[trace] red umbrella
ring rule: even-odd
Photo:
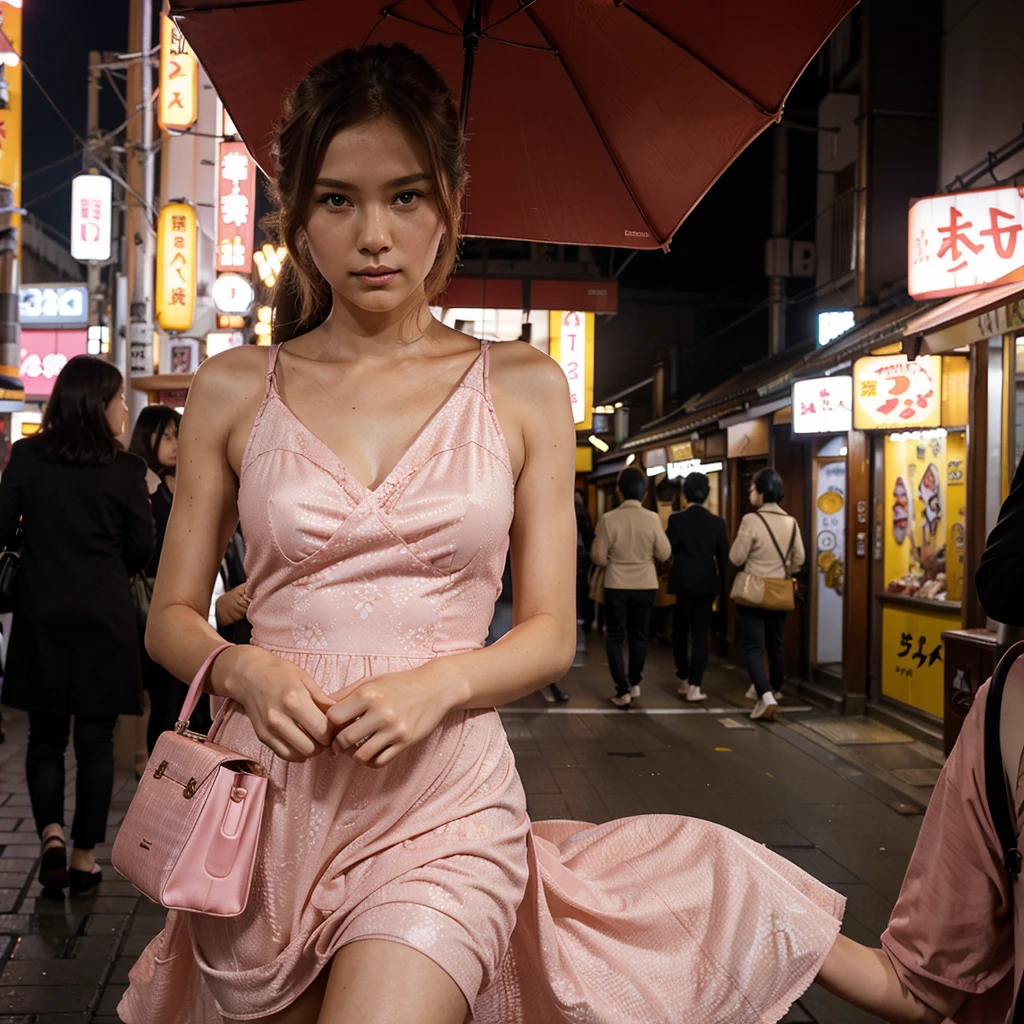
[[[783,103],[802,70],[857,0],[635,0],[398,0],[383,6],[379,0],[172,0],[171,9],[211,78],[242,137],[265,170],[271,167],[269,147],[283,97],[312,65],[336,50],[372,42],[403,42],[430,58],[463,101],[470,180],[465,229],[472,236],[651,249],[666,245],[687,215],[738,154],[782,112]]]

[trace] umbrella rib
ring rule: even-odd
[[[518,0],[517,8],[491,25],[486,26],[488,32],[498,27],[505,22],[526,10],[530,6],[536,1],[534,0]]]
[[[649,16],[639,11],[627,0],[614,0],[616,6],[624,8],[666,39],[684,52],[737,95],[751,105],[761,114],[776,120],[781,116],[781,106],[774,110],[769,110],[721,71],[673,36]]]
[[[553,53],[558,57],[569,80],[577,94],[599,137],[615,169],[641,217],[650,231],[653,238],[663,247],[666,243],[658,235],[637,198],[617,158],[611,149],[592,112],[575,78],[566,64],[562,59],[559,52],[543,27],[531,13],[527,11],[528,16],[549,45]]]
[[[461,27],[441,11],[437,7],[433,0],[425,0],[428,6],[440,17],[454,28],[458,30],[461,35]]]
[[[423,28],[428,31],[431,31],[451,36],[457,36],[461,37],[461,31],[455,32],[447,31],[414,19],[407,16],[391,12],[386,9],[382,12],[382,21],[390,17],[396,20]]]

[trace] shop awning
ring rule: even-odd
[[[959,295],[910,320],[904,328],[904,337],[912,339],[921,337],[921,352],[931,354],[937,354],[1024,327],[1024,282],[1013,282],[1008,284]]]

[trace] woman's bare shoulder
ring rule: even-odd
[[[499,389],[506,397],[533,409],[551,411],[553,404],[562,403],[568,406],[569,390],[567,378],[558,363],[540,350],[525,342],[516,341],[497,343],[492,346],[490,358],[491,365],[490,380],[492,389]]]
[[[269,349],[250,345],[227,350],[204,361],[194,375],[189,391],[188,411],[219,420],[230,421],[234,416],[245,411],[254,401],[258,403],[263,394],[268,369]]]

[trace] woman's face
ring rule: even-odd
[[[114,437],[120,440],[127,430],[129,411],[126,401],[124,386],[122,385],[117,394],[105,405],[105,414],[107,422]]]
[[[172,420],[167,425],[158,439],[155,434],[153,440],[156,451],[157,463],[165,469],[176,469],[178,446],[178,437],[177,428]]]
[[[385,314],[401,307],[411,298],[423,296],[423,283],[434,262],[443,230],[426,152],[418,141],[390,119],[381,119],[338,132],[329,145],[315,187],[305,231],[312,259],[339,299],[354,309]]]
[[[760,507],[763,503],[764,499],[762,494],[757,489],[755,484],[751,483],[748,496],[751,505],[755,508]]]

